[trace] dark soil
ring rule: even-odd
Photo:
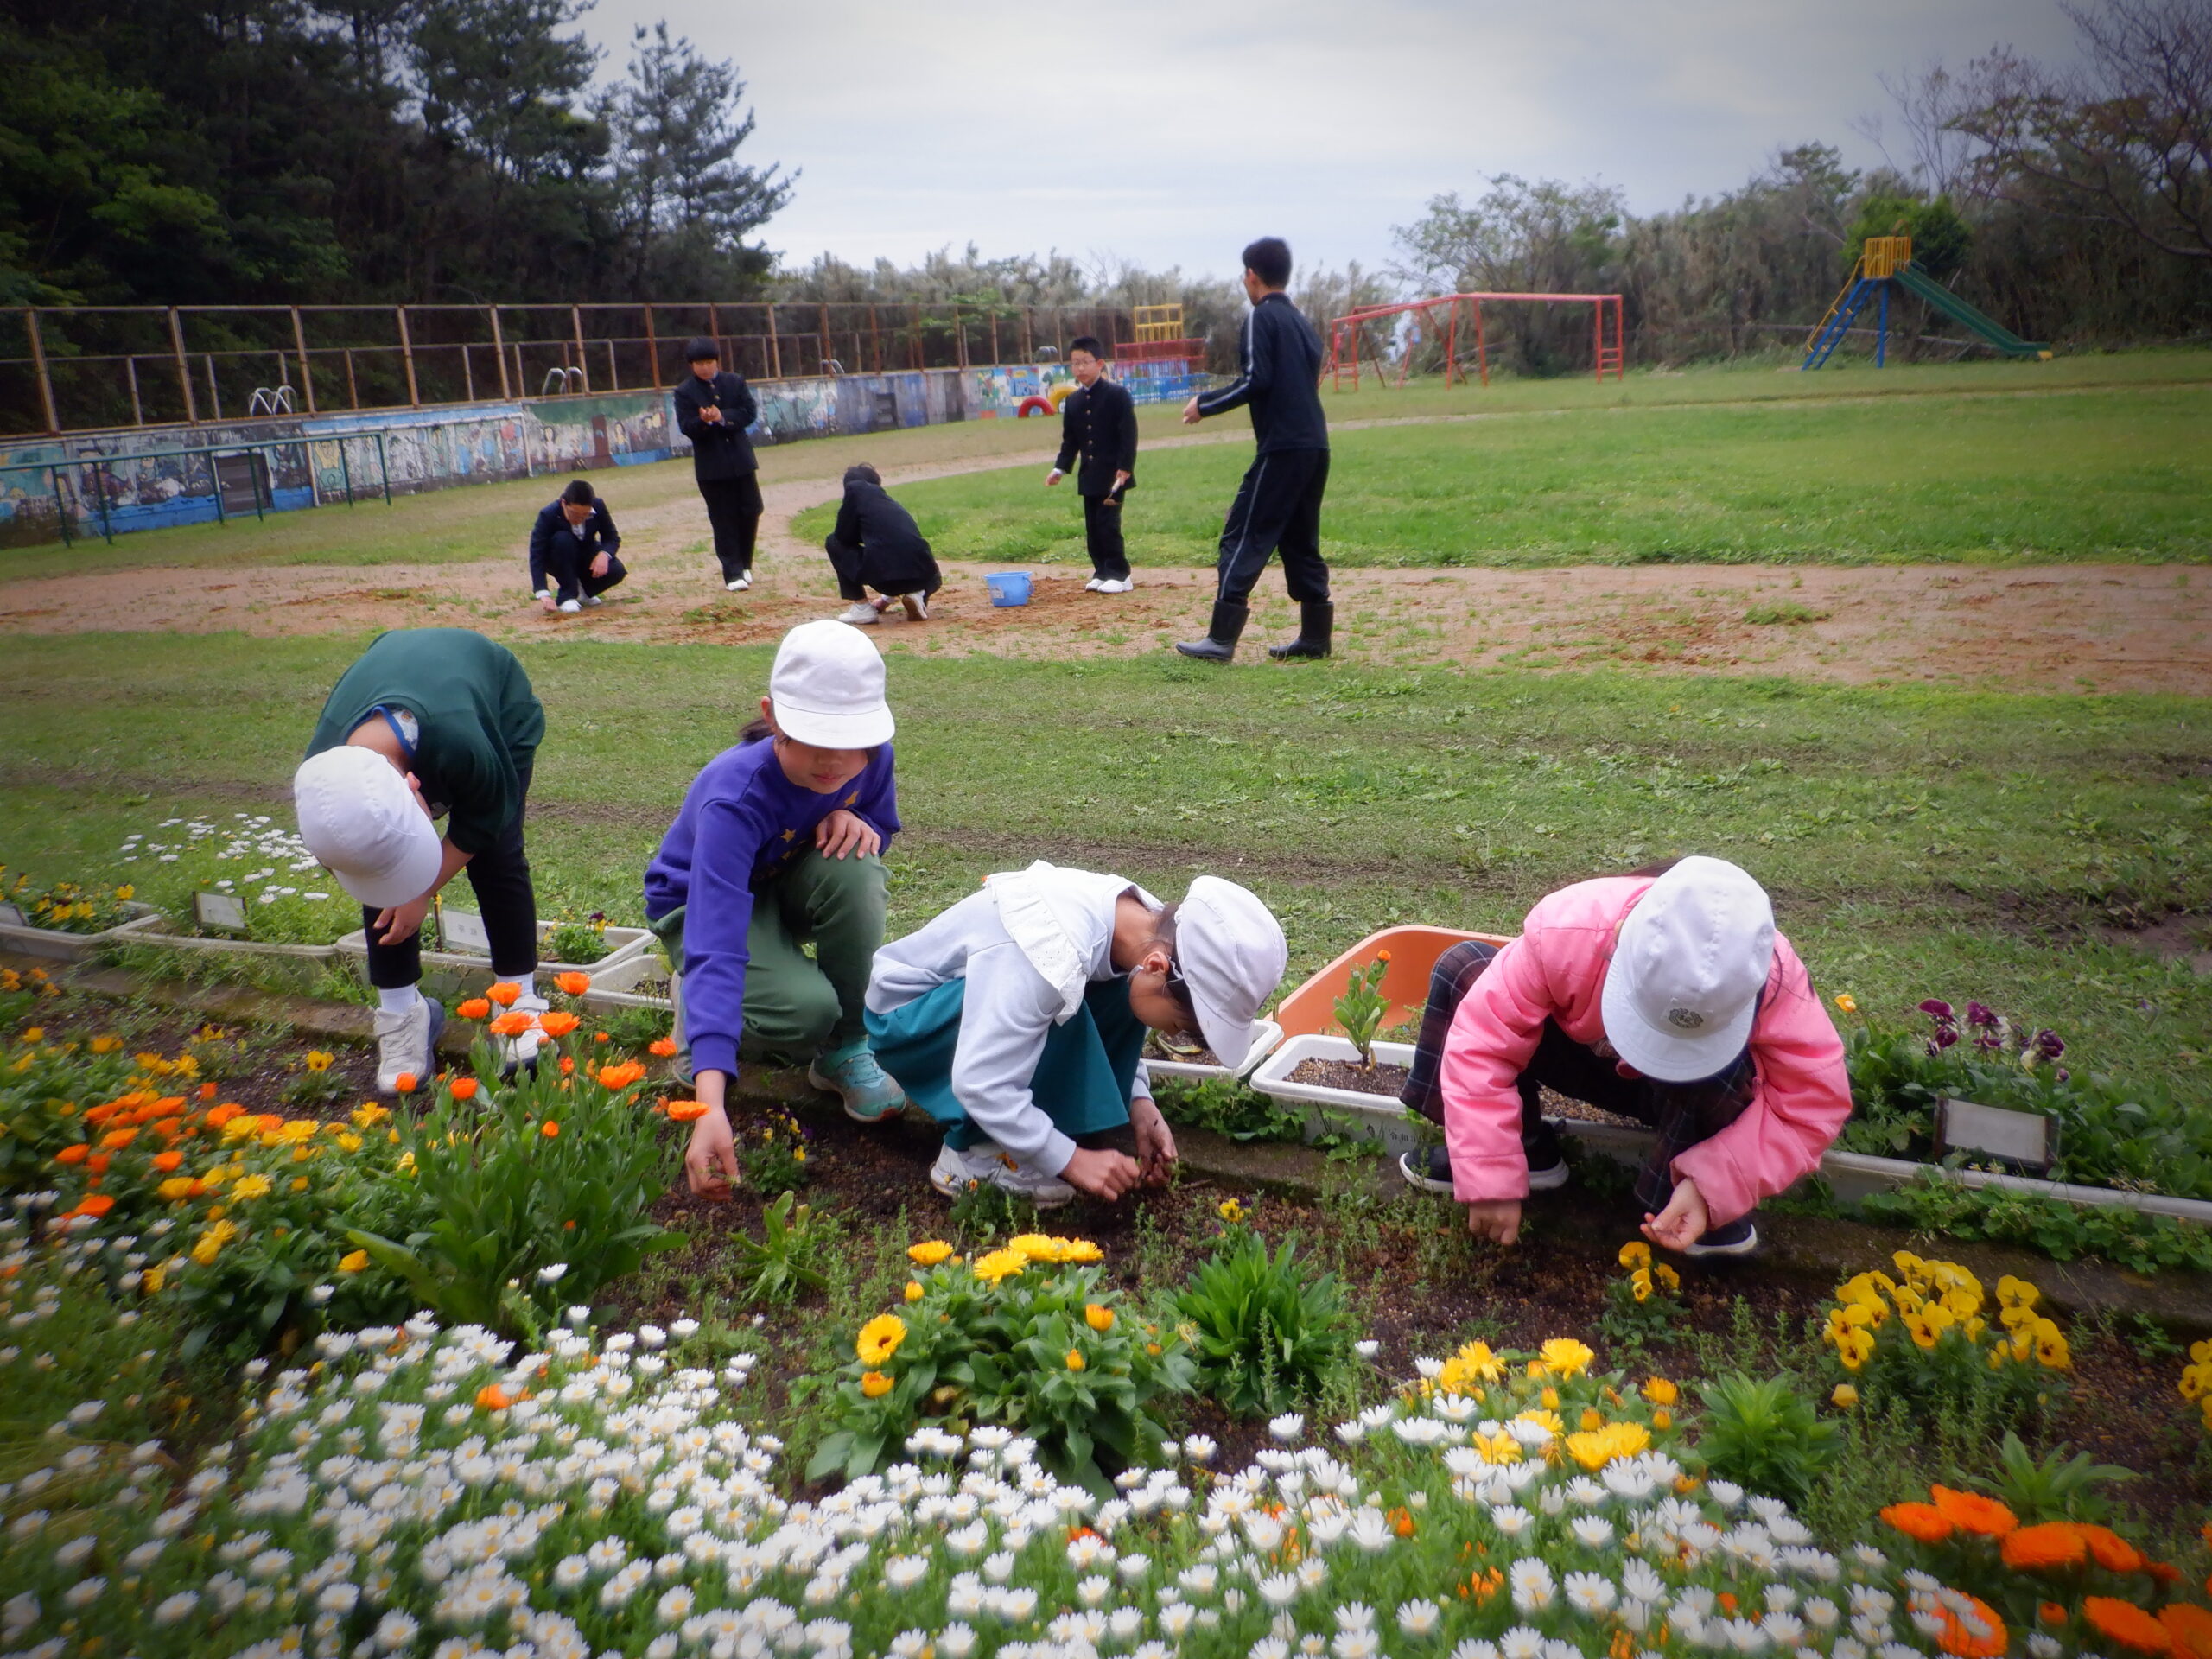
[[[1350,1090],[1396,1100],[1411,1076],[1408,1068],[1379,1062],[1370,1066],[1351,1061],[1310,1058],[1301,1062],[1290,1074],[1289,1081]]]
[[[1170,1049],[1160,1043],[1156,1035],[1145,1045],[1142,1056],[1148,1061],[1163,1061],[1182,1064],[1218,1066],[1221,1063],[1209,1047],[1201,1047],[1192,1050]]]

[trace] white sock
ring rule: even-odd
[[[422,1000],[417,984],[394,988],[378,988],[380,1007],[384,1012],[404,1014],[412,1011]]]
[[[521,998],[533,998],[538,995],[535,982],[535,971],[517,976],[513,982],[519,986]]]

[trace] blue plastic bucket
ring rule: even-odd
[[[1030,600],[1032,579],[1028,572],[1000,572],[987,574],[986,579],[993,606],[1001,607],[1026,606]]]

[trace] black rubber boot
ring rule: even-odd
[[[1249,615],[1249,606],[1217,601],[1213,607],[1207,638],[1195,642],[1179,642],[1174,648],[1184,655],[1198,659],[1224,663],[1231,659]]]
[[[1297,638],[1287,644],[1268,647],[1268,656],[1274,659],[1326,658],[1331,653],[1334,605],[1330,601],[1302,602],[1300,631]]]

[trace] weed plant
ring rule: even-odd
[[[796,1204],[795,1194],[787,1190],[763,1210],[761,1237],[756,1241],[739,1232],[730,1237],[730,1280],[755,1305],[770,1307],[789,1307],[804,1295],[825,1290],[843,1230],[835,1214]]]
[[[1736,1372],[1700,1385],[1707,1413],[1698,1446],[1713,1472],[1750,1489],[1801,1507],[1843,1449],[1843,1435],[1834,1423],[1821,1420],[1813,1402],[1801,1393],[1795,1379],[1788,1375],[1757,1378]]]
[[[1300,1254],[1300,1238],[1294,1234],[1271,1252],[1266,1240],[1240,1216],[1228,1224],[1214,1250],[1173,1299],[1175,1315],[1188,1332],[1201,1389],[1234,1415],[1264,1416],[1319,1401],[1335,1374],[1350,1363],[1357,1332],[1337,1278]]]

